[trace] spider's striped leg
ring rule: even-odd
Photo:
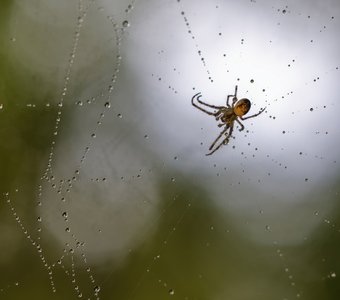
[[[211,155],[215,152],[223,145],[224,145],[228,144],[229,140],[230,137],[233,131],[233,126],[230,126],[230,129],[228,133],[221,143],[212,151],[209,153],[205,155],[207,156]],[[208,149],[210,150],[213,148],[211,147]],[[221,135],[219,137],[221,136],[224,131],[222,131]],[[217,139],[216,141],[213,143],[216,143]],[[227,127],[226,129],[228,129]]]

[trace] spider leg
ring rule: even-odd
[[[244,125],[240,122],[238,118],[236,119],[237,123],[242,127],[238,130],[240,131],[243,131],[244,129]]]
[[[237,99],[237,91],[238,87],[236,84],[235,89],[235,91],[233,95],[228,95],[227,98],[227,103],[226,101],[227,107],[231,107],[229,103],[229,98],[232,97]],[[234,104],[234,101],[233,102]]]
[[[215,152],[223,145],[224,145],[228,144],[229,140],[230,137],[233,131],[233,125],[229,127],[228,127],[223,131],[221,133],[219,137],[229,128],[229,131],[227,135],[226,136],[218,146],[212,151],[206,154],[206,156],[212,155]],[[211,150],[213,145],[208,149]],[[216,141],[213,143],[215,144],[217,140],[216,138]]]
[[[234,126],[233,123],[230,127],[230,129],[228,135],[227,134],[225,139],[228,139],[228,141],[231,136],[233,131]]]
[[[199,100],[200,96],[201,98],[201,93],[198,93],[194,95],[191,100],[193,106],[200,110],[209,115],[215,116],[216,118],[216,115],[220,114],[220,111],[216,112],[210,112],[207,110],[197,105],[194,101],[195,97],[197,101],[202,104],[215,109],[219,109],[224,108],[219,106],[215,106],[202,102],[204,101]]]
[[[202,95],[198,95],[200,96],[197,96],[196,100],[201,104],[211,108],[218,109],[220,109],[224,107],[222,106],[217,106],[206,103],[201,100],[200,99]]]
[[[234,95],[229,95],[228,94],[226,103],[227,107],[231,108],[229,107],[231,107],[229,103],[229,99],[230,97],[234,97]]]
[[[209,115],[215,116],[215,113],[210,112],[202,108],[196,104],[195,105],[194,99],[197,97],[201,97],[199,95],[201,94],[199,93],[198,93],[194,95],[191,100],[193,106],[205,113]]]
[[[259,115],[263,112],[265,111],[266,107],[262,109],[258,112],[259,113],[243,118],[242,116],[240,117],[242,121],[243,120],[244,120],[255,117]]]
[[[229,128],[227,124],[226,126],[221,132],[219,135],[214,141],[209,148],[210,151],[214,146],[216,143],[221,137],[228,129]]]

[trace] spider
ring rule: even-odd
[[[235,120],[240,126],[239,132],[240,131],[244,130],[244,126],[239,119],[244,120],[249,119],[257,116],[261,114],[266,108],[261,109],[258,113],[247,117],[242,117],[250,111],[251,103],[249,99],[243,98],[239,100],[237,98],[237,86],[236,84],[234,94],[227,96],[226,106],[217,106],[206,103],[200,100],[201,96],[202,96],[200,92],[194,95],[191,101],[193,106],[207,114],[215,117],[216,121],[222,122],[217,127],[225,127],[214,141],[209,148],[210,152],[205,155],[211,155],[219,149],[223,145],[228,145],[229,139],[232,135]],[[216,110],[218,111],[211,112],[197,105],[194,101],[195,99],[202,105]],[[221,142],[213,149],[217,142],[224,134],[225,136]],[[232,101],[232,105],[229,104],[229,98],[233,97]]]

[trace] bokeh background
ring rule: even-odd
[[[232,1],[154,0],[122,1],[41,1],[7,1],[0,3],[0,299],[251,299],[340,299],[339,154],[340,5],[337,0],[287,1],[252,0]],[[191,106],[191,96],[202,91],[202,100],[215,105],[224,105],[228,94],[233,93],[236,84],[239,98],[247,97],[252,101],[251,115],[266,107],[266,111],[256,118],[244,121],[245,130],[240,132],[236,129],[230,142],[211,156],[205,156],[210,145],[220,132],[217,121]]]

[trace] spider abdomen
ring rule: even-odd
[[[236,102],[234,109],[234,113],[238,116],[242,116],[246,114],[250,110],[251,104],[250,100],[243,98]]]

